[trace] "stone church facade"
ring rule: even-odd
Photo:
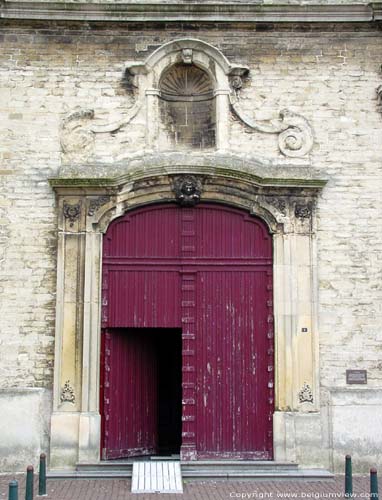
[[[267,458],[340,471],[345,453],[351,453],[359,471],[380,463],[382,416],[382,196],[381,35],[382,3],[323,1],[311,2],[181,2],[177,4],[139,1],[127,3],[22,3],[6,1],[0,5],[0,59],[1,258],[0,263],[1,303],[0,399],[2,439],[0,467],[3,471],[22,469],[45,450],[52,469],[73,469],[77,463],[97,463],[102,457],[105,434],[105,367],[101,362],[103,332],[110,327],[107,315],[113,299],[106,276],[105,242],[114,224],[148,207],[169,207],[184,212],[219,206],[262,222],[272,243],[264,333],[268,343],[264,355],[273,358],[259,377],[272,410]],[[181,297],[182,387],[181,459],[194,460],[208,453],[218,458],[257,458],[258,449],[202,448],[198,404],[198,333],[189,308],[199,298]],[[193,230],[186,223],[182,231],[183,250],[191,252]],[[170,326],[161,322],[150,324],[143,320],[119,325],[130,328]],[[123,307],[132,307],[126,298]]]

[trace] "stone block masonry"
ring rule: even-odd
[[[75,108],[94,109],[94,123],[125,117],[137,97],[124,86],[123,71],[125,61],[143,59],[161,45],[176,38],[198,38],[218,48],[231,60],[249,66],[250,71],[240,90],[240,99],[248,114],[259,120],[276,119],[280,110],[287,108],[306,117],[314,131],[314,146],[309,158],[312,169],[330,179],[319,199],[317,209],[317,252],[321,410],[318,424],[323,434],[322,449],[318,455],[308,449],[310,428],[301,432],[295,458],[304,464],[340,467],[342,454],[354,452],[361,467],[366,468],[377,460],[377,451],[382,444],[381,427],[382,351],[382,169],[380,145],[382,141],[382,117],[375,90],[382,82],[381,69],[382,35],[375,24],[295,24],[141,23],[66,23],[42,21],[3,21],[0,25],[0,291],[0,409],[11,435],[16,435],[21,422],[11,416],[19,412],[34,416],[25,422],[27,447],[1,449],[2,470],[10,470],[37,459],[40,449],[47,446],[47,423],[50,412],[54,357],[54,327],[56,288],[57,218],[54,194],[47,179],[57,176],[62,163],[59,132],[62,118]],[[104,134],[95,146],[95,157],[109,164],[145,149],[145,122],[139,113],[131,123],[114,134]],[[277,136],[253,132],[232,115],[229,120],[230,140],[226,147],[230,152],[248,156],[259,156],[289,164],[277,148]],[[366,369],[368,374],[368,388],[347,391],[345,372],[348,368]],[[22,399],[9,401],[9,391],[22,391]],[[356,438],[361,427],[362,441]],[[301,421],[297,433],[305,427]]]

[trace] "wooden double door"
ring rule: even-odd
[[[274,373],[272,286],[272,239],[264,222],[241,210],[217,204],[201,204],[191,208],[168,204],[157,204],[133,210],[111,223],[104,237],[101,375],[102,458],[107,459],[140,455],[181,453],[184,459],[234,458],[272,459],[272,429]]]

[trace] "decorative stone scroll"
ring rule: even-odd
[[[60,130],[60,140],[62,152],[68,156],[68,159],[73,159],[77,157],[78,161],[85,161],[92,155],[94,143],[94,135],[89,126],[89,121],[94,118],[94,109],[77,109],[64,117],[61,123]]]
[[[314,141],[312,128],[306,119],[302,116],[286,109],[279,112],[279,120],[259,121],[250,117],[241,108],[237,90],[240,86],[239,82],[231,83],[231,85],[234,89],[234,96],[231,96],[231,107],[236,116],[248,127],[253,130],[264,133],[273,134],[279,134],[278,143],[281,153],[288,157],[292,157],[296,158],[305,156],[311,151]]]
[[[247,113],[240,99],[244,79],[249,73],[249,67],[230,63],[221,51],[209,44],[200,40],[189,38],[171,41],[158,48],[144,61],[126,61],[121,83],[127,92],[126,99],[130,101],[125,112],[117,117],[109,115],[109,119],[102,123],[97,123],[94,110],[77,108],[63,118],[60,128],[60,138],[63,155],[63,162],[75,164],[93,162],[103,149],[96,147],[97,134],[114,134],[129,123],[140,112],[140,124],[146,126],[139,138],[148,150],[168,150],[185,148],[191,150],[214,148],[225,150],[230,138],[229,116],[230,110],[252,131],[278,135],[278,148],[284,156],[292,158],[302,158],[309,154],[314,144],[313,131],[307,120],[302,116],[287,109],[280,111],[279,118],[272,120],[258,120]],[[196,103],[207,99],[211,108],[197,123],[204,123],[201,131],[188,123],[188,130],[184,123],[184,116],[199,118],[207,105]],[[129,154],[126,150],[126,142],[115,140],[113,144],[113,151],[105,147],[107,154],[119,159]],[[378,96],[382,96],[382,85],[378,90]],[[187,81],[186,90],[183,83]],[[190,129],[197,131],[191,134]]]
[[[140,109],[141,104],[137,102],[130,108],[128,113],[125,117],[115,120],[111,120],[105,123],[97,124],[93,123],[95,113],[93,109],[83,109],[79,108],[65,116],[61,122],[60,131],[60,140],[61,148],[67,160],[79,162],[87,161],[93,156],[95,139],[96,134],[107,133],[114,133],[130,122],[137,114]]]

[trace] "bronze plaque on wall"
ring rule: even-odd
[[[367,371],[365,370],[349,369],[350,370],[346,370],[346,383],[349,384],[367,384]]]

